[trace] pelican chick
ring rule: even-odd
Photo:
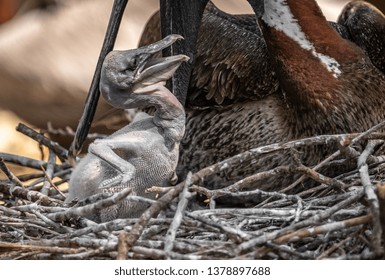
[[[131,195],[154,198],[154,194],[144,192],[150,186],[169,186],[175,177],[175,170],[178,160],[179,144],[184,134],[185,126],[185,113],[183,107],[176,98],[165,86],[165,82],[170,79],[178,67],[190,58],[184,55],[178,55],[161,58],[153,58],[154,54],[169,46],[182,37],[178,35],[170,35],[162,40],[147,46],[132,50],[122,51],[112,51],[106,58],[103,64],[101,75],[100,90],[106,101],[116,108],[126,109],[133,108],[142,108],[152,106],[156,109],[154,116],[143,113],[129,125],[124,127],[105,139],[98,140],[89,146],[88,153],[76,166],[69,182],[69,192],[66,202],[85,199],[92,195],[99,193],[114,193],[128,187],[132,189]],[[148,206],[141,203],[126,200],[118,204],[102,210],[97,220],[106,221],[117,218],[138,217]]]

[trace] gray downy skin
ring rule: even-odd
[[[162,40],[147,46],[132,50],[124,51],[112,51],[106,58],[102,67],[100,89],[105,100],[113,106],[120,109],[139,108],[153,106],[156,110],[153,117],[143,113],[129,125],[124,127],[105,139],[97,140],[89,146],[88,154],[76,165],[69,182],[69,193],[66,199],[67,204],[75,200],[81,201],[97,193],[114,193],[128,187],[132,189],[132,195],[154,198],[154,195],[144,192],[150,186],[169,186],[175,177],[175,170],[178,160],[179,144],[184,134],[185,126],[185,113],[183,107],[169,90],[164,86],[166,81],[172,76],[181,63],[190,59],[184,55],[178,55],[162,58],[153,58],[154,54],[169,46],[182,37],[178,35],[170,35]],[[126,200],[118,204],[102,210],[98,217],[91,217],[97,220],[106,221],[118,218],[137,217],[149,206],[144,203],[134,202]]]

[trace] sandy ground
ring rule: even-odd
[[[23,122],[15,115],[9,111],[0,111],[0,152],[5,152],[14,153],[26,156],[35,156],[37,147],[36,142],[23,135],[15,130],[15,128],[19,122]]]
[[[31,158],[40,159],[41,155],[38,145],[35,141],[24,135],[16,131],[15,129],[18,123],[23,122],[23,121],[10,111],[0,110],[0,153],[8,153],[26,156]],[[21,173],[28,173],[32,171],[30,170],[23,169],[12,165],[9,165],[10,169],[17,174]],[[0,179],[4,179],[5,175],[0,171]]]
[[[0,152],[11,153],[36,158],[40,158],[40,152],[36,143],[27,137],[15,131],[16,126],[21,120],[15,115],[8,111],[0,111]],[[214,1],[219,7],[229,12],[238,13],[250,13],[251,10],[246,1],[224,1],[218,0]],[[329,19],[335,20],[344,1],[328,0],[322,0],[323,9],[326,12]],[[157,8],[157,1],[151,0],[153,1],[145,1],[149,6],[150,12],[146,11],[149,15]],[[139,36],[140,30],[133,33],[136,41]],[[144,18],[143,22],[145,22]]]

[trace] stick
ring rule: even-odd
[[[0,192],[3,193],[24,199],[33,202],[39,201],[42,205],[49,206],[60,206],[64,203],[62,201],[52,198],[35,191],[30,191],[22,187],[17,186],[11,183],[5,183],[0,181]]]
[[[20,122],[16,128],[16,130],[33,139],[38,142],[38,143],[47,147],[53,151],[59,158],[62,162],[65,162],[68,157],[68,151],[62,147],[56,142],[51,140],[48,138],[25,125],[21,123]]]
[[[363,186],[364,186],[366,197],[370,204],[371,212],[373,216],[373,226],[372,247],[376,255],[380,257],[384,254],[384,249],[381,243],[383,231],[382,230],[380,218],[380,208],[378,198],[375,192],[375,187],[372,185],[368,171],[368,166],[366,162],[368,156],[372,153],[374,149],[380,142],[370,140],[365,149],[359,157],[357,165]]]
[[[49,150],[49,157],[46,170],[42,167],[43,172],[45,173],[46,181],[45,181],[41,190],[42,193],[46,195],[48,195],[50,189],[53,184],[51,178],[53,177],[54,171],[54,167],[56,158],[56,154],[51,150]]]
[[[372,215],[364,215],[366,216],[357,217],[350,219],[342,221],[329,223],[324,225],[306,228],[287,234],[275,239],[273,242],[279,244],[287,243],[288,242],[292,242],[308,237],[315,236],[319,234],[325,234],[329,232],[336,231],[341,229],[358,225],[369,224],[372,220]]]
[[[165,240],[165,244],[164,249],[166,253],[171,253],[173,247],[173,243],[175,239],[177,230],[181,224],[185,210],[187,206],[190,195],[189,190],[188,190],[192,183],[191,184],[191,179],[192,175],[190,171],[187,175],[184,186],[183,191],[180,193],[178,206],[172,222],[167,232]]]
[[[61,212],[48,214],[47,217],[55,221],[62,221],[67,220],[73,218],[83,217],[95,214],[99,211],[103,209],[116,204],[127,197],[131,192],[131,188],[125,188],[120,192],[113,195],[109,197],[88,205],[75,208],[71,208],[65,211]]]
[[[3,159],[1,157],[0,159],[0,168],[12,183],[19,186],[24,187],[23,183],[18,179],[6,165]]]

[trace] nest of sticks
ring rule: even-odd
[[[159,199],[152,201],[143,198],[130,196],[130,188],[109,196],[105,195],[94,203],[70,208],[63,203],[65,196],[60,190],[60,185],[67,182],[73,168],[67,163],[67,151],[41,134],[23,125],[19,125],[17,129],[50,149],[47,161],[0,153],[0,167],[9,179],[0,181],[0,259],[227,259],[375,259],[384,257],[385,186],[383,179],[385,172],[385,155],[373,153],[384,142],[385,134],[379,133],[385,125],[381,123],[364,133],[354,134],[319,136],[286,143],[270,145],[253,149],[188,175],[186,179],[175,187],[167,188],[154,187],[150,190],[162,193]],[[271,170],[258,173],[218,190],[209,190],[199,185],[203,179],[247,160],[285,150],[331,143],[335,146],[335,151],[316,166],[304,166],[299,161],[289,166],[279,166]],[[96,223],[83,217],[123,199],[134,199],[149,203],[150,207],[139,219],[119,219],[104,223]],[[265,191],[256,189],[243,191],[249,183],[290,173],[300,174],[300,179],[279,192]],[[261,202],[249,208],[228,208],[215,206],[215,201],[222,196],[237,197],[245,195],[259,197]],[[343,163],[355,161],[356,167],[352,171],[330,178],[318,172],[321,168],[337,160]],[[8,168],[9,163],[36,169],[35,173],[27,175],[15,175]],[[207,207],[192,211],[196,194],[206,197]],[[295,187],[309,177],[318,184],[297,193]],[[354,148],[358,142],[365,146],[361,152]],[[57,157],[62,163],[56,162]]]

